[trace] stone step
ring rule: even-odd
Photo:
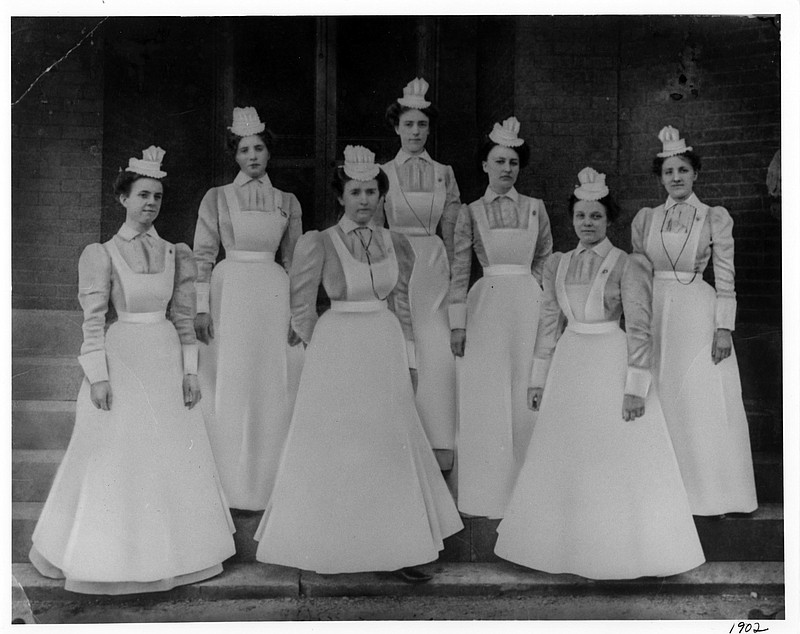
[[[65,356],[28,356],[14,355],[12,359],[12,399],[16,401],[23,400],[70,401],[76,400],[84,376],[83,371],[75,355]]]
[[[16,356],[38,356],[42,355],[57,356],[78,356],[83,340],[82,326],[84,313],[78,311],[22,309],[13,309],[12,314],[12,354]]]
[[[783,505],[778,504],[764,504],[752,515],[732,515],[723,520],[695,519],[699,535],[708,561],[782,561],[784,553]],[[499,520],[491,520],[484,518],[463,518],[465,529],[446,539],[445,547],[440,556],[442,562],[464,562],[482,563],[502,561],[493,552]],[[26,562],[31,543],[31,537],[43,505],[39,502],[13,502],[12,507],[12,562]],[[254,562],[257,543],[253,538],[261,518],[261,512],[232,511],[236,531],[234,538],[237,552],[230,561],[239,563]]]
[[[590,581],[574,575],[550,575],[507,563],[435,563],[422,567],[436,575],[428,583],[408,584],[392,573],[382,572],[322,576],[293,568],[255,563],[226,563],[224,572],[213,579],[165,592],[142,595],[90,596],[66,592],[61,581],[44,578],[29,564],[13,564],[12,573],[30,604],[34,615],[40,623],[279,620],[320,620],[559,619],[744,619],[751,608],[773,613],[784,604],[784,565],[779,562],[714,562],[674,577],[616,581]]]
[[[74,425],[75,417],[75,401],[29,400],[17,400],[12,402],[12,449],[16,450],[53,449],[65,449],[69,442]]]

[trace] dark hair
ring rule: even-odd
[[[678,156],[687,159],[695,172],[699,172],[701,169],[701,159],[699,155],[693,151],[690,150],[674,156]],[[656,176],[661,177],[663,164],[667,158],[672,158],[670,157],[658,157],[658,156],[653,159],[652,166],[652,173]]]
[[[597,201],[604,206],[609,223],[614,223],[620,215],[620,208],[610,193]],[[568,211],[571,218],[574,214],[574,206],[580,199],[573,194],[569,197]]]
[[[424,108],[413,108],[402,105],[395,101],[391,104],[388,107],[385,114],[385,119],[392,129],[393,129],[399,125],[400,116],[406,112],[413,110],[418,110],[427,116],[432,127],[438,118],[438,110],[433,104]]]
[[[509,148],[513,150],[518,154],[520,169],[524,168],[529,164],[530,158],[530,148],[527,142],[523,142],[520,146]],[[479,149],[478,158],[479,168],[483,162],[488,160],[488,155],[493,148],[499,144],[486,137]]]
[[[345,174],[343,166],[339,166],[334,169],[332,183],[332,187],[338,196],[343,196],[346,183],[353,179]],[[380,168],[378,173],[375,178],[378,185],[380,195],[384,196],[388,193],[389,187],[388,175]]]
[[[258,136],[265,145],[271,157],[272,156],[275,143],[275,136],[267,127],[263,132],[247,136]],[[237,135],[230,131],[228,131],[226,141],[227,148],[235,156],[238,150],[239,142],[243,137]]]
[[[133,172],[125,170],[120,170],[115,179],[113,186],[113,190],[115,197],[119,197],[121,195],[129,195],[133,184],[136,181],[143,178],[149,178],[163,183],[163,178],[157,178],[143,175]]]

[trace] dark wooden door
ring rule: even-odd
[[[411,17],[259,17],[220,20],[215,40],[216,70],[215,172],[217,183],[228,182],[237,173],[233,158],[225,149],[225,132],[234,106],[254,106],[279,139],[268,169],[275,186],[297,194],[303,207],[304,229],[322,229],[336,222],[338,210],[330,185],[332,171],[347,144],[363,144],[375,151],[379,159],[388,160],[398,149],[396,136],[383,117],[388,104],[402,94],[402,87],[416,75],[425,75],[435,87],[435,19]]]

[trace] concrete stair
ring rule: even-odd
[[[674,577],[615,581],[590,581],[574,575],[552,575],[526,569],[508,562],[488,563],[435,563],[422,567],[436,576],[424,584],[407,584],[391,572],[325,575],[280,566],[251,563],[229,563],[219,577],[162,593],[108,597],[87,597],[64,591],[62,582],[41,577],[30,564],[13,564],[13,575],[30,603],[35,618],[41,623],[279,620],[372,620],[573,619],[744,619],[752,608],[771,614],[784,605],[784,567],[782,562],[714,562]]]
[[[82,338],[80,313],[64,311],[14,311],[12,374],[12,558],[14,574],[40,622],[64,622],[287,619],[440,618],[745,618],[747,610],[756,607],[772,613],[783,602],[783,464],[780,448],[781,412],[763,401],[747,399],[760,508],[755,513],[718,520],[695,518],[708,562],[695,571],[664,580],[642,580],[608,583],[591,582],[575,576],[537,573],[498,559],[493,552],[498,521],[464,517],[465,530],[447,539],[439,561],[428,567],[438,573],[432,582],[410,586],[389,573],[324,576],[255,562],[256,542],[252,539],[261,513],[235,512],[237,554],[225,563],[225,572],[215,579],[171,591],[138,597],[91,598],[63,591],[63,582],[42,578],[27,561],[31,535],[73,429],[77,394],[84,376],[76,359]],[[398,606],[396,596],[414,600]],[[754,600],[752,591],[765,600]]]

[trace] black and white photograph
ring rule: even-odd
[[[24,3],[14,0],[7,15],[10,135],[6,147],[8,206],[8,431],[11,597],[6,624],[191,626],[201,631],[302,628],[546,631],[780,633],[798,628],[799,328],[796,254],[800,123],[797,79],[799,3],[758,3],[605,6],[570,3],[454,6],[450,4],[234,4]]]

